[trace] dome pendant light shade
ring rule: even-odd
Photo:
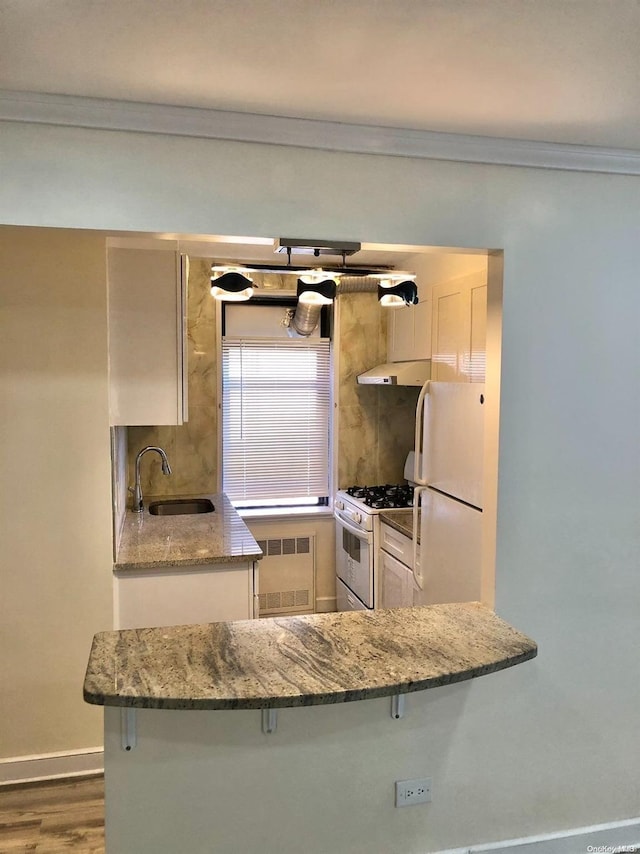
[[[297,288],[297,295],[300,302],[311,305],[328,305],[332,303],[336,295],[336,282],[332,279],[327,279],[321,282],[311,283],[305,282],[301,279],[298,279]]]
[[[251,298],[253,293],[252,280],[236,272],[226,272],[216,278],[211,278],[211,294],[216,299],[224,301],[245,301]]]
[[[407,280],[394,285],[387,286],[381,285],[378,286],[378,299],[383,306],[392,307],[398,307],[406,305],[414,305],[418,304],[418,300],[417,287],[414,281]]]

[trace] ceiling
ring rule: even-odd
[[[160,241],[170,248],[191,256],[215,259],[217,263],[232,262],[241,262],[250,267],[252,263],[285,268],[288,263],[286,254],[276,252],[276,239],[241,236],[235,237],[215,235],[193,235],[162,233],[108,232],[108,246],[131,248],[157,248]],[[479,248],[464,248],[372,243],[362,243],[360,250],[346,258],[346,266],[365,267],[391,267],[399,270],[406,262],[409,272],[416,255],[463,255],[485,257],[488,250]],[[342,266],[341,254],[337,252],[316,258],[309,252],[291,254],[291,264],[295,266],[334,269]],[[336,239],[335,244],[340,245],[341,241]]]
[[[0,0],[0,88],[338,121],[352,123],[640,150],[640,0],[107,0]]]

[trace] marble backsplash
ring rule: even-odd
[[[415,408],[419,389],[410,387],[387,387],[357,384],[357,375],[387,360],[387,318],[389,309],[381,308],[375,293],[354,293],[340,301],[339,412],[338,441],[338,487],[342,488],[354,484],[394,483],[403,480],[404,460],[414,441]]]
[[[358,374],[386,360],[386,311],[380,307],[376,294],[354,293],[340,299],[340,334],[338,416],[338,487],[354,484],[394,482],[402,480],[404,460],[412,446],[417,388],[361,386],[355,381]],[[144,494],[158,496],[217,492],[217,431],[218,421],[215,304],[210,295],[210,259],[191,258],[188,291],[188,341],[189,421],[182,426],[128,427],[128,455],[129,483],[133,482],[134,463],[137,452],[146,445],[158,445],[166,451],[173,473],[168,477],[163,476],[158,455],[146,455],[142,463],[142,486]],[[264,274],[257,283],[267,289],[287,289],[296,278]]]

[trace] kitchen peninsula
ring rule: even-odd
[[[433,723],[433,715],[423,716],[425,689],[458,690],[457,703],[468,696],[460,682],[517,665],[536,656],[536,644],[477,602],[404,609],[324,614],[288,618],[100,633],[94,638],[84,686],[85,701],[105,706],[105,745],[107,852],[126,854],[153,852],[279,852],[335,850],[330,840],[337,829],[325,827],[310,848],[300,840],[315,798],[345,798],[356,810],[362,807],[361,783],[373,798],[373,808],[384,808],[375,801],[395,777],[407,774],[416,735]],[[391,720],[387,698],[415,693],[405,718]],[[268,735],[261,731],[258,710],[282,709],[276,731]],[[266,810],[279,833],[266,844],[260,827]],[[331,755],[337,759],[329,779],[321,767]]]

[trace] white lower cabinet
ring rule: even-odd
[[[390,608],[407,607],[412,604],[413,596],[413,575],[411,569],[395,558],[381,550],[380,555],[381,584],[380,599],[382,608]]]
[[[381,532],[381,547],[378,553],[379,607],[386,608],[411,607],[414,603],[414,591],[416,587],[411,566],[413,562],[413,540],[384,523],[380,526]]]
[[[114,628],[119,629],[138,628],[251,619],[258,616],[255,603],[257,598],[257,564],[251,563],[216,564],[188,567],[167,567],[134,571],[118,571],[115,577]]]

